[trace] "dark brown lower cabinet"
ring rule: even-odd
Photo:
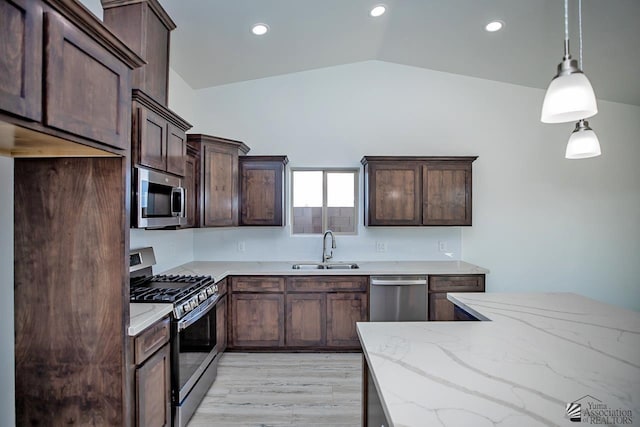
[[[227,346],[227,294],[221,296],[216,305],[216,343],[218,348],[218,352],[221,353],[225,351]]]
[[[287,351],[348,351],[361,349],[356,330],[356,322],[368,320],[368,297],[367,288],[368,278],[364,276],[299,276],[281,277],[271,276],[269,277],[241,277],[233,278],[232,283],[229,330],[231,339],[230,348],[236,350]]]
[[[284,295],[272,293],[239,293],[232,294],[231,305],[231,331],[232,345],[236,347],[257,348],[276,348],[284,346]]]
[[[170,365],[170,322],[168,317],[157,322],[142,332],[134,338],[135,361],[135,426],[162,427],[171,425],[171,388]]]
[[[286,328],[286,345],[298,347],[311,346],[322,346],[326,344],[326,298],[324,294],[290,294],[286,296],[286,306],[287,316],[285,328]]]
[[[167,426],[171,425],[170,389],[170,347],[168,342],[140,367],[136,369],[136,426],[156,427]]]
[[[457,310],[455,305],[447,299],[447,292],[485,292],[485,275],[429,275],[429,321],[436,321],[473,320],[465,317]]]
[[[356,328],[356,322],[365,321],[368,319],[367,293],[337,293],[327,295],[327,346],[332,347],[340,347],[357,349],[361,348]]]

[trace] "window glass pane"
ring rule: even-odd
[[[293,204],[294,208],[303,207],[322,207],[323,187],[323,171],[293,171]]]
[[[346,172],[327,172],[327,207],[355,207],[354,194],[354,173]]]

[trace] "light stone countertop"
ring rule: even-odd
[[[363,275],[367,276],[376,275],[396,275],[400,274],[411,275],[446,274],[486,274],[490,271],[463,261],[354,261],[360,268],[351,270],[347,269],[319,270],[304,269],[298,270],[292,269],[292,265],[296,263],[317,263],[317,261],[243,262],[229,261],[194,261],[169,270],[163,274],[211,275],[217,281],[221,280],[230,275]]]
[[[487,274],[489,270],[461,261],[385,261],[381,262],[371,261],[356,262],[360,268],[351,270],[346,269],[324,270],[295,270],[291,268],[294,263],[302,263],[306,261],[255,262],[216,261],[197,261],[178,266],[161,274],[195,275],[205,275],[212,276],[216,282],[221,280],[231,275],[362,275],[407,274],[411,275],[428,274]],[[130,318],[129,335],[134,336],[167,314],[171,312],[171,304],[131,303],[130,308]]]
[[[172,312],[173,308],[173,304],[143,303],[132,303],[129,305],[130,313],[130,325],[128,329],[128,336],[135,336],[141,333],[145,329]]]
[[[640,424],[640,313],[605,304],[576,294],[562,293],[509,294],[495,293],[449,293],[448,298],[457,305],[480,318],[491,321],[464,322],[358,323],[358,334],[390,426],[518,426],[576,426],[566,415],[566,404],[574,402],[581,405],[582,423]],[[597,407],[610,415],[621,415],[621,418],[595,419],[587,411]]]

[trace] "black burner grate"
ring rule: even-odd
[[[130,301],[139,302],[159,302],[174,303],[188,297],[198,292],[203,287],[214,283],[213,279],[209,276],[193,276],[171,275],[156,275],[156,276],[132,278],[130,281]]]

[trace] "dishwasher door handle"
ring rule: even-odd
[[[406,279],[398,280],[390,279],[392,280],[386,279],[380,279],[372,278],[370,282],[371,286],[399,286],[422,285],[427,285],[427,279]]]

